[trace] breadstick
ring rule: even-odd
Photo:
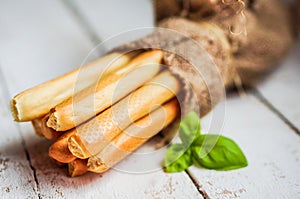
[[[141,54],[135,58],[120,70],[115,73],[101,79],[98,83],[97,88],[95,85],[83,90],[57,106],[52,110],[47,123],[47,126],[59,131],[65,131],[73,128],[86,121],[109,107],[114,103],[127,95],[132,91],[136,89],[154,77],[158,72],[160,68],[159,64],[161,61],[163,55],[162,51],[155,50],[153,51],[149,51]]]
[[[173,100],[152,112],[148,115],[140,119],[132,125],[129,126],[125,131],[120,134],[107,146],[98,154],[89,158],[87,166],[89,171],[101,173],[107,170],[119,162],[133,151],[139,147],[149,139],[173,121],[179,111],[178,103],[177,100]]]
[[[11,109],[14,119],[19,122],[28,121],[36,119],[41,117],[47,114],[50,110],[52,108],[64,100],[72,95],[74,91],[74,86],[76,85],[77,91],[88,86],[97,81],[98,76],[105,71],[105,75],[120,68],[129,62],[132,57],[136,55],[136,52],[125,55],[122,55],[118,53],[112,53],[92,62],[81,68],[76,69],[68,73],[22,92],[14,97],[11,101]],[[79,83],[75,84],[77,80],[80,73]]]
[[[71,177],[73,177],[77,176],[82,175],[88,171],[87,168],[87,159],[75,159],[75,160],[69,163],[68,164],[68,172]]]
[[[49,117],[49,114],[47,115],[43,118],[42,117],[41,124],[41,131],[44,137],[50,140],[55,140],[59,138],[64,132],[60,132],[56,131],[51,128],[48,127],[47,124],[46,124]]]
[[[68,146],[68,141],[69,137],[73,135],[73,132],[66,132],[68,133],[64,133],[55,143],[53,143],[49,149],[49,156],[55,160],[62,163],[68,163],[73,161],[77,158],[69,151]]]
[[[35,119],[31,121],[35,132],[38,135],[42,137],[44,137],[49,140],[55,140],[59,138],[64,132],[58,132],[50,128],[46,125],[46,121],[48,120],[49,116],[49,114],[48,114],[42,118]]]
[[[43,135],[41,126],[42,120],[44,118],[38,118],[36,119],[31,121],[33,127],[35,132],[38,136],[44,137],[44,135]]]
[[[153,109],[155,105],[160,105],[172,98],[173,98],[180,88],[180,83],[169,71],[165,71],[143,86],[110,108],[106,110],[91,120],[73,130],[74,134],[68,141],[68,146],[73,155],[79,158],[84,159],[89,157],[98,153],[116,136],[133,122],[147,114]]]

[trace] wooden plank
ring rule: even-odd
[[[300,137],[296,134],[279,118],[259,101],[250,94],[245,97],[242,99],[236,96],[230,97],[227,101],[225,123],[222,134],[235,140],[240,146],[244,152],[249,162],[249,166],[240,170],[228,171],[224,172],[207,170],[193,167],[188,170],[199,184],[202,190],[211,198],[300,198],[299,188],[300,176],[300,150],[299,146],[300,142]],[[201,121],[204,131],[208,131],[209,124],[208,117]]]
[[[298,42],[293,50],[285,60],[279,65],[277,69],[268,76],[267,76],[266,80],[259,84],[256,88],[261,93],[264,98],[268,100],[273,107],[278,111],[298,129],[299,132],[300,128],[300,110],[299,106],[300,92],[300,80],[299,76],[300,72],[300,59],[299,55],[300,49],[300,42]]]
[[[82,15],[96,33],[104,42],[104,46],[108,49],[136,39],[146,35],[153,30],[148,27],[153,27],[154,23],[152,0],[131,0],[126,2],[125,4],[123,0],[112,0],[108,1],[102,0],[91,0],[87,1],[75,0],[66,0],[76,8],[78,8],[78,12]],[[125,32],[131,31],[129,34]],[[139,29],[135,31],[133,31],[134,29]],[[145,27],[149,28],[143,29]],[[112,37],[115,39],[110,39]]]
[[[3,76],[0,69],[0,108],[1,106],[0,115],[0,178],[0,192],[1,198],[17,198],[21,195],[27,198],[33,198],[37,196],[37,187],[34,178],[33,172],[30,167],[30,163],[27,159],[22,143],[22,139],[15,124],[14,123],[8,109],[7,96],[8,98],[7,88],[5,88],[5,84]]]
[[[8,80],[8,84],[10,91],[14,94],[26,88],[37,84],[60,74],[74,67],[79,66],[81,62],[88,52],[90,47],[89,39],[85,37],[69,13],[56,1],[41,2],[36,0],[31,0],[23,3],[19,3],[17,9],[12,1],[7,1],[0,9],[0,16],[4,19],[1,24],[4,31],[0,33],[0,41],[4,43],[0,48],[1,60],[5,70],[5,76]],[[91,174],[78,178],[70,178],[66,176],[65,169],[59,169],[54,163],[49,160],[47,153],[49,147],[51,143],[35,135],[31,126],[29,123],[21,123],[20,128],[25,140],[26,146],[30,154],[32,165],[34,167],[39,185],[38,189],[41,197],[51,198],[80,197],[94,197],[113,198],[120,197],[134,198],[139,197],[144,198],[172,198],[176,197],[195,198],[202,198],[194,185],[188,176],[184,173],[172,175],[165,174],[162,170],[156,172],[140,175],[128,174],[112,170],[102,175]],[[16,32],[18,29],[22,34],[9,34],[12,32]],[[16,196],[21,193],[15,192]],[[14,49],[12,46],[18,46]]]
[[[11,94],[15,94],[28,88],[57,76],[74,68],[79,67],[84,59],[92,48],[91,42],[83,33],[78,24],[70,18],[69,14],[58,1],[48,1],[42,2],[35,0],[31,0],[24,2],[20,2],[16,0],[2,0],[0,8],[0,24],[1,28],[0,35],[0,57],[2,68],[10,89]]]
[[[96,197],[107,198],[203,198],[199,194],[196,188],[189,178],[185,173],[171,174],[167,174],[160,170],[148,173],[136,174],[123,172],[112,169],[104,174],[99,174],[89,173],[83,176],[73,178],[67,177],[66,168],[60,168],[48,158],[47,154],[50,142],[43,139],[36,139],[36,136],[32,132],[31,128],[25,124],[21,127],[26,130],[32,139],[31,146],[35,150],[30,152],[34,158],[33,160],[39,180],[39,184],[41,192],[41,196],[46,198],[50,197],[59,198],[92,198]],[[130,162],[130,157],[126,160]]]

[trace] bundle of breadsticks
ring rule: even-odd
[[[175,97],[180,88],[180,82],[168,71],[161,68],[163,52],[159,50],[151,50],[146,52],[137,51],[126,54],[111,53],[83,67],[23,92],[14,97],[11,103],[14,117],[18,121],[31,121],[37,134],[54,141],[49,150],[49,156],[58,162],[64,164],[68,164],[69,173],[72,177],[90,171],[100,173],[109,169],[160,131],[174,120],[179,111],[178,103]],[[97,70],[101,72],[96,74]],[[74,90],[75,86],[79,88]]]
[[[224,97],[222,88],[228,88],[235,84],[252,83],[261,74],[266,72],[275,62],[280,60],[290,48],[295,38],[290,15],[287,8],[278,0],[268,0],[252,1],[232,0],[228,1],[202,0],[185,1],[177,0],[157,0],[155,4],[159,28],[151,34],[143,38],[116,48],[103,57],[85,66],[25,91],[15,96],[11,102],[11,109],[16,122],[31,121],[37,134],[54,141],[49,150],[49,156],[61,164],[68,164],[68,169],[70,176],[77,176],[89,171],[100,173],[111,168],[167,126],[176,124],[180,115],[184,116],[188,111],[198,109],[200,116],[204,116]],[[161,63],[168,66],[162,69]]]

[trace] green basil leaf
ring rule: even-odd
[[[192,165],[193,161],[192,159],[191,150],[186,150],[186,148],[184,145],[180,144],[174,144],[170,147],[169,147],[166,153],[165,160],[165,171],[170,173],[171,172],[179,172],[183,171]]]
[[[189,112],[180,123],[179,128],[179,136],[185,146],[190,146],[192,143],[200,134],[201,127],[200,126],[200,120],[198,116],[195,112]]]
[[[192,154],[195,161],[200,165],[206,168],[218,170],[229,170],[241,168],[246,167],[248,164],[247,160],[245,156],[237,144],[232,140],[223,136],[207,134],[206,135],[202,135],[197,138],[192,147]]]

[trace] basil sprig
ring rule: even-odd
[[[182,142],[180,143],[172,144],[168,149],[165,156],[165,166],[164,168],[166,172],[179,172],[183,171],[189,167],[193,164],[201,166],[205,168],[217,170],[230,170],[242,168],[248,165],[247,159],[238,145],[232,140],[226,137],[220,135],[206,134],[201,134],[200,120],[198,116],[195,112],[190,112],[181,122],[179,126],[179,136]]]

